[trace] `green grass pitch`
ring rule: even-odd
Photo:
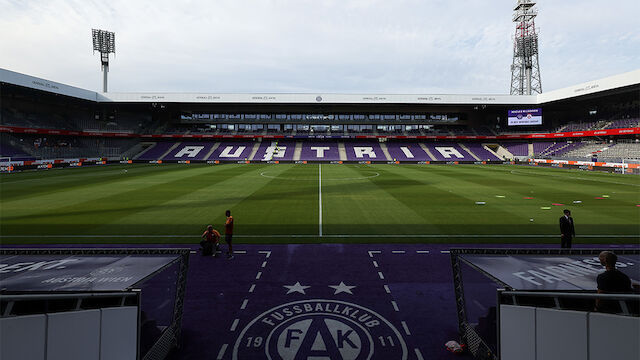
[[[208,223],[222,231],[225,210],[232,210],[236,225],[234,241],[244,243],[306,243],[310,242],[409,243],[423,242],[458,243],[559,243],[558,219],[564,208],[572,209],[577,234],[576,243],[619,244],[639,244],[640,233],[640,176],[612,174],[560,169],[502,165],[409,165],[304,164],[150,165],[139,165],[119,165],[5,174],[0,176],[0,235],[2,244],[94,243],[195,243]]]

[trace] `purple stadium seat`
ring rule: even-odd
[[[296,143],[288,141],[273,141],[263,140],[259,148],[253,158],[253,161],[292,161],[294,155]]]
[[[347,155],[347,161],[388,161],[385,156],[380,147],[379,143],[371,142],[345,142],[345,148]]]
[[[255,143],[253,142],[223,142],[218,147],[207,160],[213,160],[232,161],[243,160],[249,157]]]
[[[340,159],[338,149],[338,142],[303,142],[300,160],[303,161],[339,161]]]
[[[458,145],[453,143],[425,143],[426,147],[430,150],[431,154],[435,157],[437,161],[477,161],[472,156]]]
[[[150,149],[142,154],[138,159],[141,160],[160,160],[163,154],[167,152],[175,143],[173,142],[158,142]]]
[[[501,159],[485,149],[482,144],[476,143],[466,143],[465,146],[482,161],[496,161],[503,160]]]
[[[204,160],[206,156],[214,145],[214,142],[183,142],[174,149],[166,156],[161,160]]]
[[[387,147],[392,160],[394,159],[397,161],[430,161],[431,159],[425,151],[421,147],[418,143],[387,143]]]

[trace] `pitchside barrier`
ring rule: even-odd
[[[599,171],[615,173],[630,174],[640,174],[640,164],[632,161],[610,162],[577,161],[567,160],[536,159],[529,159],[529,164],[533,166],[552,167],[585,170]]]
[[[96,359],[105,360],[142,359],[147,360],[164,359],[172,348],[179,344],[189,253],[189,249],[80,249],[5,249],[0,249],[0,359]]]
[[[331,164],[417,164],[421,165],[438,164],[447,164],[451,165],[466,164],[474,164],[478,165],[489,164],[514,164],[517,162],[505,161],[402,161],[390,162],[386,160],[372,161],[269,161],[227,160],[122,160],[107,160],[95,158],[97,159],[73,159],[73,161],[63,160],[14,161],[10,163],[0,163],[0,172],[7,173],[28,170],[45,170],[65,168],[95,166],[119,164],[181,164],[185,165],[196,164],[206,164],[213,165],[233,163],[242,164],[282,164],[286,163],[297,164],[310,164],[314,163]]]
[[[473,164],[477,165],[500,164],[513,164],[574,169],[593,171],[613,172],[627,174],[640,174],[640,164],[628,162],[618,163],[555,160],[537,159],[530,159],[511,161],[389,161],[385,160],[347,161],[290,161],[278,160],[274,161],[246,160],[111,160],[104,158],[96,158],[88,159],[83,158],[79,159],[23,161],[15,161],[0,163],[0,173],[7,173],[28,170],[45,170],[76,167],[99,166],[117,164],[180,164],[184,165],[197,164],[204,164],[215,165],[232,163],[243,164],[282,164],[286,163],[305,164],[321,163],[326,164],[383,164],[456,165]]]
[[[596,353],[607,347],[620,347],[611,336],[600,342],[598,329],[586,326],[586,318],[605,323],[613,322],[636,330],[627,334],[620,334],[620,341],[640,332],[640,295],[596,294],[598,274],[604,271],[597,257],[602,249],[451,249],[451,257],[460,339],[477,359],[571,359],[575,357],[564,357],[563,338],[575,341],[564,345],[568,349],[581,353],[590,349]],[[615,252],[618,256],[617,268],[629,276],[636,283],[640,282],[640,248],[616,248]],[[597,313],[591,314],[598,297],[618,305],[617,314],[603,318]],[[547,320],[555,316],[571,318],[578,313],[583,322],[558,322],[537,323],[541,327],[535,328],[535,319]],[[583,340],[572,334],[582,334],[590,336],[594,341],[582,343],[580,350],[574,347]],[[529,320],[516,330],[513,325],[524,319]],[[555,343],[547,334],[564,333],[564,338],[557,334]],[[522,356],[510,357],[518,352]],[[575,330],[581,324],[585,324],[582,328]]]

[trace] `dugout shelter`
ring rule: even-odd
[[[640,348],[637,341],[640,336],[640,294],[596,294],[598,275],[604,271],[597,258],[602,249],[488,249],[451,249],[451,257],[460,337],[476,359],[564,359],[601,359],[605,358],[636,359],[640,356]],[[618,256],[617,269],[623,272],[635,283],[640,282],[640,248],[617,248],[613,250]],[[607,314],[594,311],[595,302],[598,298],[618,306],[616,311]]]
[[[120,359],[163,359],[179,342],[188,263],[189,249],[152,248],[144,249],[88,249],[84,248],[60,249],[18,249],[2,248],[0,254],[0,359]]]

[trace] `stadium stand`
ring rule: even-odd
[[[516,142],[513,143],[506,143],[502,144],[509,152],[515,156],[529,156],[528,143]]]

